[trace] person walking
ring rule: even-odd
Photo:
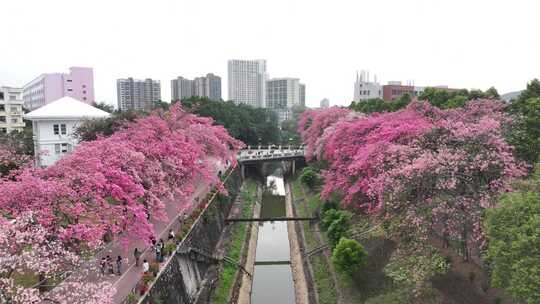
[[[122,258],[119,254],[116,261],[117,269],[117,274],[120,275],[121,275],[122,262]]]
[[[142,268],[144,273],[147,273],[149,270],[149,264],[147,260],[145,258],[143,261]]]
[[[137,246],[134,250],[133,256],[134,254],[135,262],[136,262],[135,264],[138,268],[140,261],[141,253],[138,249]]]
[[[102,257],[100,264],[101,275],[102,274],[103,276],[106,272],[107,266],[107,261],[105,257]]]
[[[164,243],[163,239],[160,239],[157,246],[159,249],[159,257],[158,262],[163,262],[164,245]]]
[[[175,237],[174,231],[171,229],[169,230],[168,239],[169,241],[173,241]]]
[[[109,274],[114,274],[114,270],[113,266],[112,259],[109,254],[106,258],[108,270]]]

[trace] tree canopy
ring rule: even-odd
[[[497,196],[506,189],[508,182],[525,174],[524,168],[513,156],[513,149],[503,138],[503,126],[511,122],[511,118],[504,112],[504,104],[490,100],[469,101],[464,108],[442,110],[425,102],[413,102],[404,109],[394,112],[365,116],[352,114],[346,109],[313,110],[305,112],[298,129],[307,147],[308,159],[325,160],[329,168],[322,173],[325,183],[321,196],[326,199],[335,193],[343,198],[342,203],[362,212],[384,220],[401,218],[399,233],[406,229],[424,238],[428,237],[433,229],[438,229],[454,238],[464,240],[464,244],[482,244],[484,237],[481,223],[484,210],[495,205]]]
[[[255,108],[251,106],[242,104],[236,104],[231,101],[224,102],[222,101],[213,101],[203,97],[192,97],[181,101],[182,106],[186,109],[200,116],[213,118],[216,124],[224,126],[228,131],[231,136],[242,141],[247,145],[269,144],[273,144],[281,142],[280,131],[277,124],[277,117],[271,110],[260,108]]]
[[[489,209],[485,223],[489,244],[487,255],[492,271],[492,281],[495,286],[504,288],[517,299],[529,303],[540,303],[540,298],[540,163],[535,172],[529,180],[521,182],[517,185],[517,191],[505,194],[501,200],[499,208]]]

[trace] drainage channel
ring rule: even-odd
[[[290,262],[290,251],[286,221],[276,221],[272,222],[260,222],[258,236],[252,288],[252,303],[261,304],[294,304],[295,298],[294,287]],[[266,183],[267,187],[263,194],[260,218],[266,218],[285,217],[285,192],[283,178],[276,175],[272,175],[267,177]]]

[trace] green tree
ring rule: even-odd
[[[247,145],[270,144],[275,144],[281,142],[281,137],[275,113],[268,109],[256,108],[242,104],[236,104],[231,101],[224,102],[222,101],[213,101],[203,97],[192,97],[181,101],[183,107],[188,110],[200,116],[209,117],[213,118],[216,124],[223,125],[232,136],[242,141]]]
[[[540,97],[533,97],[526,99],[522,99],[521,96],[518,100],[512,103],[510,107],[510,111],[515,117],[515,124],[510,131],[508,138],[509,142],[514,145],[519,156],[530,163],[534,163],[539,160],[540,150]],[[525,96],[532,96],[534,93],[525,93]]]
[[[300,181],[305,185],[311,189],[313,189],[317,184],[319,179],[318,175],[313,168],[308,166],[308,167],[303,168],[300,177]]]
[[[342,237],[345,237],[348,230],[350,226],[350,222],[352,215],[349,211],[337,210],[332,211],[330,210],[325,213],[324,222],[328,223],[327,236],[330,244],[333,249]]]
[[[113,113],[115,111],[114,106],[111,105],[104,102],[95,103],[95,102],[91,105],[97,108],[107,112],[109,113]]]
[[[106,137],[112,135],[116,131],[123,127],[126,123],[135,121],[138,118],[148,114],[147,112],[139,111],[125,111],[121,112],[115,112],[108,118],[104,119],[100,119],[86,120],[78,127],[74,133],[75,137],[82,141],[91,141],[97,139],[98,136],[104,136]]]
[[[503,196],[500,207],[488,210],[485,224],[489,242],[487,256],[492,272],[492,282],[494,286],[505,288],[514,298],[527,303],[540,303],[540,165],[538,165],[535,174],[528,180],[521,183],[517,186],[518,190]]]
[[[522,91],[518,98],[517,102],[521,101],[524,101],[529,99],[532,98],[540,97],[540,80],[536,79],[533,79],[532,81],[527,84],[526,90]]]
[[[345,238],[341,238],[339,242],[333,251],[332,256],[332,261],[338,270],[350,276],[355,274],[367,265],[367,260],[368,254],[362,245],[355,240]]]

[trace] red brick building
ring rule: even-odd
[[[383,100],[387,101],[391,101],[396,99],[400,97],[405,93],[409,93],[411,97],[415,96],[415,93],[414,86],[408,85],[402,85],[401,82],[389,82],[389,84],[385,85],[383,85],[383,92],[382,96]]]

